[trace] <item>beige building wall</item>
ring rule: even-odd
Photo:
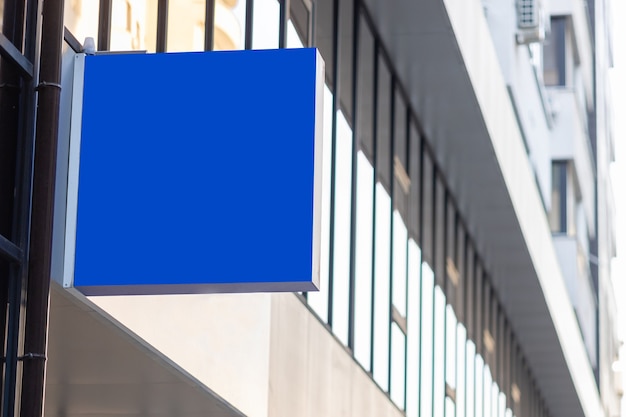
[[[346,349],[309,310],[295,293],[276,294],[233,294],[109,297],[92,297],[92,301],[234,406],[249,417],[338,417],[342,416],[365,417],[399,417],[403,415],[354,360]]]

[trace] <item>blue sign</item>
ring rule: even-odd
[[[69,146],[80,153],[70,157],[70,177],[76,160],[77,184],[73,286],[86,294],[143,294],[317,290],[319,279],[319,250],[321,166],[321,138],[323,62],[315,49],[165,54],[132,54],[77,56],[73,96],[82,98],[82,106],[75,101],[72,141],[80,141]]]

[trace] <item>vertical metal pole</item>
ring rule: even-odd
[[[38,93],[38,109],[36,121],[36,135],[34,161],[34,167],[29,269],[27,289],[26,318],[24,336],[24,354],[21,403],[21,417],[41,417],[43,413],[45,378],[45,358],[47,347],[47,338],[50,280],[52,235],[52,222],[54,203],[57,140],[59,117],[62,43],[64,27],[63,22],[64,0],[48,0],[43,2],[42,33]]]
[[[288,24],[290,17],[290,0],[280,0],[280,17],[279,40],[279,48],[285,48],[287,44],[287,38]]]
[[[100,0],[99,9],[98,41],[98,51],[108,51],[110,48],[111,22],[112,14],[112,0]]]
[[[167,35],[168,13],[168,0],[158,0],[157,23],[156,48],[156,52],[165,52],[167,43]]]
[[[246,50],[252,49],[253,31],[253,20],[254,4],[254,0],[246,0],[246,19],[245,23],[244,44]]]
[[[205,51],[212,51],[214,48],[214,31],[215,9],[215,0],[206,0],[205,19],[205,46],[204,44]]]

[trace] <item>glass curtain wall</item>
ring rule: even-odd
[[[370,15],[361,0],[66,0],[66,26],[79,40],[93,36],[101,50],[144,50],[152,52],[275,48],[313,46],[319,49],[326,65],[324,100],[321,291],[298,296],[352,354],[355,361],[402,412],[411,417],[545,417],[549,414],[478,251],[420,125]]]
[[[0,414],[11,417],[15,411],[16,399],[19,395],[23,362],[18,358],[23,355],[26,269],[28,246],[31,185],[33,161],[35,112],[35,67],[37,47],[37,14],[40,3],[36,0],[0,0],[0,330]]]

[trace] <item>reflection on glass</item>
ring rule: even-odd
[[[332,106],[328,105],[332,102],[332,94],[326,85],[324,91],[324,100],[323,129],[322,160],[323,158],[321,217],[321,234],[320,257],[320,291],[307,293],[307,301],[310,306],[324,322],[328,322],[329,270],[330,214],[330,190],[331,168]]]
[[[354,357],[366,370],[370,371],[371,340],[371,304],[372,264],[371,259],[372,251],[373,197],[374,175],[373,167],[363,153],[359,152],[357,158],[357,196],[356,219],[357,225],[356,229],[355,266],[355,334]]]
[[[432,399],[433,373],[433,305],[434,275],[432,270],[426,262],[422,262],[422,266],[421,317],[422,330],[421,339],[421,369],[420,392],[420,398],[421,416],[431,416],[433,409]]]
[[[389,368],[388,370],[389,344],[390,308],[389,304],[390,290],[390,223],[391,219],[390,204],[390,196],[381,184],[376,183],[376,207],[375,278],[374,330],[374,364],[373,375],[375,380],[383,390],[388,390]]]
[[[391,330],[391,379],[390,396],[392,400],[400,409],[404,409],[405,395],[405,335],[395,322],[393,322]]]
[[[99,6],[98,2],[91,0],[65,0],[64,15],[64,24],[73,35],[83,44],[86,37],[93,37],[97,46],[98,18]]]
[[[395,209],[393,215],[394,227],[393,258],[393,304],[402,316],[406,318],[406,285],[407,257],[407,244],[408,234],[406,226],[399,212]]]
[[[492,417],[492,408],[493,404],[492,397],[492,378],[489,366],[487,364],[483,369],[483,413],[485,417]]]
[[[342,112],[338,110],[337,117],[335,188],[335,216],[333,272],[333,307],[332,328],[337,337],[346,345],[348,341],[348,334],[349,268],[350,245],[351,189],[352,132]]]
[[[476,351],[475,344],[470,340],[468,340],[466,346],[466,358],[465,362],[466,366],[466,417],[474,417],[476,409],[475,404],[476,393],[475,386],[475,357]]]
[[[191,0],[179,0],[177,1],[170,1],[168,5],[167,30],[167,52],[200,51],[204,50],[205,26],[205,3]]]
[[[446,305],[446,318],[445,322],[446,332],[446,367],[445,365],[446,373],[446,382],[452,389],[456,389],[456,369],[457,371],[456,362],[456,351],[457,345],[456,341],[457,327],[457,320],[453,309],[451,305]]]
[[[253,41],[252,43],[253,49],[277,49],[279,45],[280,11],[280,6],[278,0],[254,0],[253,23]]]
[[[478,417],[484,416],[483,411],[483,405],[484,399],[483,395],[484,367],[484,362],[481,355],[479,353],[475,358],[475,368],[474,366],[475,374],[475,415]]]
[[[445,340],[445,325],[446,303],[445,296],[441,287],[435,285],[434,300],[435,304],[434,329],[434,388],[433,386],[434,394],[433,413],[434,417],[444,417],[445,388],[445,356],[446,351]]]
[[[445,402],[445,417],[455,417],[455,409],[456,407],[454,402],[450,397],[446,397]]]
[[[419,373],[420,337],[420,274],[421,252],[418,246],[414,240],[410,238],[409,243],[408,268],[408,295],[407,318],[407,374],[406,413],[407,417],[418,417],[419,413]]]
[[[245,14],[246,6],[246,0],[216,0],[214,14],[213,50],[234,50],[243,49],[244,45]]]
[[[457,359],[456,391],[457,417],[465,417],[466,387],[466,354],[465,350],[467,342],[466,341],[466,329],[460,322],[457,327],[456,343],[457,347],[456,355]]]
[[[304,48],[303,42],[294,26],[293,22],[290,19],[288,22],[287,36],[287,40],[286,47],[289,48]]]
[[[134,50],[149,50],[154,51],[156,38],[157,1],[137,0],[118,0],[112,2],[110,49],[123,51]],[[97,8],[97,2],[89,2],[92,4]]]
[[[513,413],[511,409],[509,408],[507,408],[505,412],[505,417],[513,417]]]
[[[506,395],[502,392],[498,392],[498,411],[499,409],[498,416],[501,417],[505,417],[506,411]]]

